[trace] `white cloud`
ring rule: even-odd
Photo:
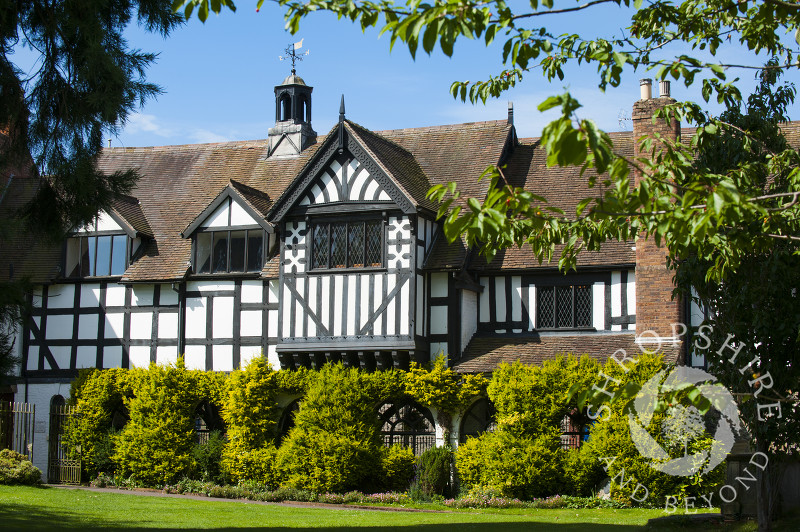
[[[231,140],[231,138],[226,136],[222,135],[203,129],[194,129],[189,135],[193,142],[202,143],[208,143],[225,142]]]
[[[135,113],[130,115],[125,125],[124,129],[126,133],[131,134],[145,133],[167,138],[175,135],[175,132],[171,129],[163,126],[155,115],[139,113]]]

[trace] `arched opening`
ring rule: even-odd
[[[577,449],[589,438],[589,429],[591,420],[587,417],[585,412],[579,410],[574,408],[562,418],[560,425],[561,431],[561,445],[562,449]]]
[[[290,120],[292,118],[291,113],[291,98],[289,94],[284,93],[280,98],[279,102],[280,110],[280,115],[279,120],[282,121]]]
[[[298,399],[293,401],[284,408],[278,423],[276,441],[276,445],[279,445],[288,434],[295,424],[295,416],[300,408],[300,401]]]
[[[491,432],[495,430],[496,426],[496,411],[493,404],[486,398],[481,398],[472,404],[463,416],[460,426],[459,437],[461,443],[465,443],[468,438],[472,437],[476,437],[485,432]]]
[[[433,417],[430,411],[410,399],[403,399],[395,402],[387,402],[378,407],[378,413],[381,424],[381,431],[386,447],[396,444],[411,448],[415,455],[419,456],[425,451],[435,446],[435,427]]]
[[[70,416],[74,415],[74,409],[66,404],[64,397],[60,395],[55,395],[50,400],[48,447],[48,457],[47,482],[54,483],[79,484],[81,480],[81,463],[79,459],[70,459],[69,454],[73,454],[66,449],[64,439],[64,430],[69,420]]]
[[[203,400],[198,405],[195,412],[195,428],[196,442],[200,444],[208,443],[210,435],[214,431],[225,432],[225,425],[220,412],[220,408],[216,405],[207,400]]]
[[[306,96],[301,96],[298,103],[298,115],[299,121],[309,123],[311,120],[310,115],[310,111],[308,99]]]

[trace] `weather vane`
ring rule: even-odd
[[[279,56],[279,60],[281,61],[290,59],[292,63],[292,75],[296,74],[295,66],[297,61],[302,61],[305,56],[309,55],[310,51],[308,50],[301,54],[296,51],[303,47],[303,38],[301,41],[288,45],[284,52],[287,56]]]

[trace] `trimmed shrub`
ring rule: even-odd
[[[384,489],[390,491],[403,492],[408,488],[414,476],[414,469],[416,458],[413,452],[410,448],[395,444],[388,448],[384,448],[384,453],[382,458],[383,484]]]
[[[343,492],[358,488],[368,490],[374,489],[380,482],[383,448],[378,429],[378,422],[374,407],[375,401],[368,392],[369,375],[352,368],[346,368],[341,363],[323,366],[311,385],[299,411],[295,415],[295,425],[285,439],[278,453],[278,465],[284,482],[291,487],[319,492]]]
[[[114,460],[118,466],[117,474],[127,478],[131,482],[147,486],[162,486],[190,473],[194,465],[193,460],[195,416],[196,407],[206,393],[202,382],[207,373],[186,370],[181,357],[175,367],[168,367],[152,365],[148,370],[131,370],[132,397],[126,400],[130,415],[130,420],[119,435]]]
[[[503,497],[529,500],[554,494],[563,488],[562,450],[560,448],[560,436],[554,432],[534,438],[530,436],[517,436],[507,431],[499,431],[492,433],[485,433],[479,437],[470,439],[459,447],[456,453],[456,466],[459,472],[462,489],[471,490],[477,487],[488,487]]]
[[[652,468],[648,459],[642,456],[632,440],[628,415],[624,402],[609,403],[610,416],[603,415],[592,427],[590,438],[585,445],[587,457],[591,457],[606,470],[605,476],[612,478],[611,492],[613,499],[630,504],[631,501],[646,506],[657,504],[663,505],[664,497],[671,495],[681,498],[688,496],[698,497],[715,491],[723,481],[725,463],[721,464],[713,471],[704,475],[696,474],[690,477],[668,475]],[[660,371],[665,369],[662,358],[658,356],[642,354],[635,365],[630,365],[627,373],[615,362],[609,360],[603,371],[608,375],[621,381],[620,387],[629,382],[643,384]],[[666,416],[663,412],[655,412],[648,430],[662,447],[670,452],[669,445],[662,433],[661,428]],[[708,449],[712,441],[709,436],[696,441],[689,446],[688,452],[692,453],[702,448]],[[639,484],[648,490],[647,500],[639,502],[631,498]],[[642,499],[645,493],[640,487],[635,498]],[[670,451],[683,455],[685,450],[681,447]]]
[[[571,449],[563,451],[564,482],[567,489],[563,490],[565,494],[582,497],[591,497],[597,492],[607,475],[603,469],[602,463],[590,447],[585,444],[577,449]]]
[[[451,492],[451,473],[453,458],[453,451],[448,447],[435,447],[424,451],[418,460],[417,467],[417,480],[419,488],[424,496],[428,498],[436,496],[449,497]]]
[[[224,447],[221,463],[221,468],[226,479],[235,483],[247,481],[257,482],[266,486],[270,489],[275,489],[278,484],[278,474],[275,468],[277,450],[271,443],[256,449],[251,449],[241,444],[229,444]]]
[[[82,464],[82,473],[84,480],[94,478],[101,472],[113,474],[117,465],[110,459],[114,456],[117,438],[112,425],[114,412],[124,410],[123,401],[128,382],[129,370],[111,369],[108,370],[95,370],[79,373],[79,379],[72,385],[70,403],[77,407],[77,415],[70,417],[64,428],[63,441],[71,459],[81,458]],[[75,450],[80,446],[81,452]]]
[[[0,451],[0,484],[9,485],[37,485],[41,483],[41,471],[37,468],[23,455],[11,449],[4,449]]]

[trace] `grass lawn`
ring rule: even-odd
[[[343,507],[339,509],[298,507],[212,499],[202,500],[134,495],[123,493],[98,493],[81,490],[0,486],[0,530],[64,530],[87,529],[119,530],[158,529],[256,529],[287,530],[328,528],[345,531],[367,528],[382,530],[399,530],[412,526],[426,532],[484,530],[511,531],[520,530],[531,531],[544,530],[571,531],[586,530],[590,525],[592,532],[610,530],[636,530],[645,525],[648,519],[665,515],[661,510],[632,509],[628,510],[478,510],[435,513],[370,511]],[[756,529],[746,525],[727,529],[740,531]],[[797,530],[800,519],[784,530]]]

